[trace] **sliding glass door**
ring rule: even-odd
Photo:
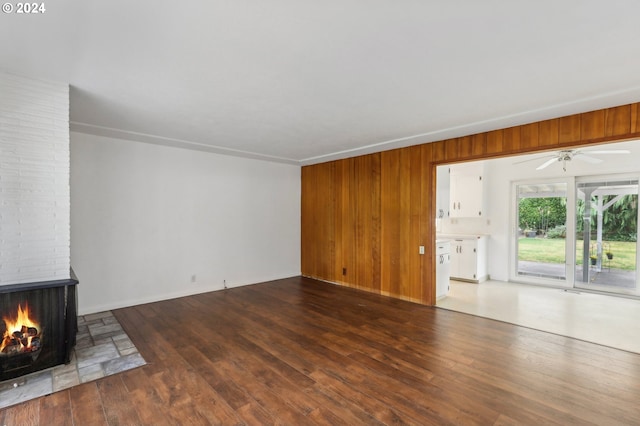
[[[514,187],[516,198],[516,218],[517,228],[515,245],[516,249],[516,264],[515,271],[516,279],[531,282],[546,282],[558,284],[567,280],[567,194],[568,186],[566,182],[551,181],[543,182],[518,183]]]
[[[589,178],[576,180],[576,239],[575,286],[579,288],[626,294],[637,294],[637,274],[638,198],[638,179],[615,179]]]
[[[511,279],[521,282],[639,296],[637,267],[639,260],[638,246],[639,196],[639,184],[637,176],[627,177],[621,176],[594,176],[544,181],[540,180],[513,183],[513,191],[515,202],[513,252],[514,265],[511,269]]]

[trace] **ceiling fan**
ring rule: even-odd
[[[550,158],[540,165],[535,170],[541,170],[546,168],[555,162],[562,162],[564,172],[566,172],[566,163],[574,159],[575,158],[591,164],[598,164],[604,161],[602,159],[591,156],[591,155],[618,154],[629,154],[630,150],[593,150],[587,151],[568,149],[570,150],[562,150],[535,158],[513,163],[518,164],[548,158]]]

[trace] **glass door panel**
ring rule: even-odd
[[[531,279],[558,280],[566,281],[567,277],[566,246],[567,212],[567,183],[561,182],[553,183],[531,183],[516,185],[518,231],[516,235],[516,273],[519,278],[527,281]]]
[[[637,294],[638,179],[623,180],[619,179],[599,179],[595,180],[576,182],[576,246],[575,287],[616,293]]]

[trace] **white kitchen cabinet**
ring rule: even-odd
[[[436,185],[437,183],[436,198],[436,218],[449,218],[450,180],[449,166],[437,166],[437,178]]]
[[[482,217],[486,214],[485,210],[484,181],[483,177],[484,171],[484,163],[480,162],[473,162],[459,165],[452,165],[450,168],[450,197],[449,201],[450,209],[450,217],[457,218],[461,218]]]
[[[452,239],[450,250],[450,271],[451,279],[475,282],[481,282],[487,280],[487,255],[486,250],[487,244],[487,240],[486,236],[470,236],[466,237],[457,237]]]

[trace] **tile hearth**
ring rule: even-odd
[[[68,365],[61,365],[14,379],[0,382],[0,409],[22,402],[114,374],[145,365],[145,361],[111,312],[107,311],[78,317],[78,328],[77,341],[71,361]]]

